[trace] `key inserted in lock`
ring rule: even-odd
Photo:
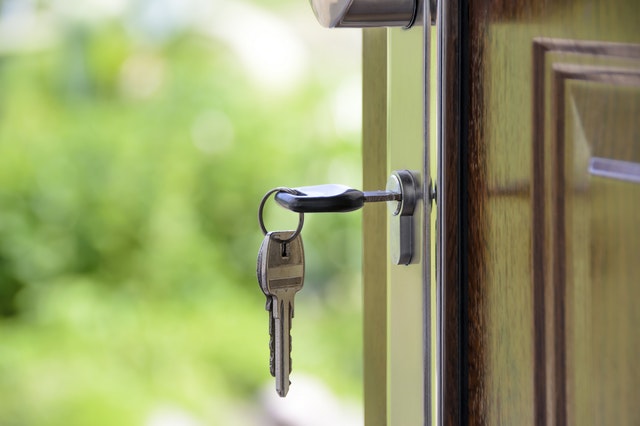
[[[410,264],[414,254],[414,220],[413,216],[418,200],[422,197],[419,184],[420,180],[409,170],[393,171],[388,181],[386,190],[365,192],[350,188],[343,185],[331,184],[293,188],[290,192],[281,191],[276,193],[275,200],[282,206],[292,211],[300,213],[347,212],[358,210],[368,202],[388,202],[390,211],[392,215],[390,223],[390,244],[392,260],[396,264]]]
[[[415,221],[413,217],[418,200],[421,194],[418,183],[419,181],[413,173],[406,171],[394,172],[389,178],[387,184],[387,191],[402,193],[402,199],[396,203],[388,203],[389,209],[392,214],[390,220],[389,237],[390,250],[392,261],[398,265],[409,265],[414,258],[415,246]]]
[[[354,211],[362,208],[365,202],[396,201],[402,200],[400,192],[379,191],[365,192],[350,188],[344,185],[332,184],[321,185],[293,188],[292,193],[284,192],[278,192],[275,196],[276,201],[282,206],[292,211],[300,213],[347,212]]]

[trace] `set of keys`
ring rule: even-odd
[[[289,377],[292,369],[291,348],[291,326],[294,315],[294,301],[296,293],[302,289],[304,283],[305,267],[304,249],[301,234],[304,221],[304,213],[331,212],[347,212],[359,209],[367,202],[402,201],[401,190],[397,192],[392,184],[391,190],[383,191],[363,192],[340,185],[321,185],[312,187],[288,188],[280,187],[267,192],[261,201],[258,214],[260,226],[265,236],[258,253],[257,264],[257,276],[259,285],[266,298],[265,309],[269,312],[270,356],[270,374],[275,377],[277,394],[283,398],[287,395],[290,384]],[[267,199],[274,193],[276,201],[282,206],[299,214],[299,221],[297,229],[293,231],[267,231],[263,219],[263,210]]]
[[[295,192],[287,188],[276,188],[265,195],[260,205],[259,212],[259,223],[265,235],[258,254],[257,263],[257,276],[259,285],[266,298],[265,308],[269,313],[269,324],[270,372],[276,379],[276,390],[279,396],[283,397],[287,395],[290,383],[289,378],[292,369],[291,350],[291,321],[294,315],[294,299],[297,292],[302,289],[304,282],[305,264],[304,249],[301,234],[302,227],[304,222],[304,213],[300,213],[299,227],[294,231],[267,231],[263,221],[262,214],[265,202],[271,194],[283,191]]]

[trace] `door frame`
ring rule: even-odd
[[[389,261],[389,213],[385,205],[371,205],[363,210],[363,235],[364,365],[365,423],[370,426],[392,424],[436,424],[436,386],[435,338],[438,334],[432,300],[435,293],[431,277],[432,249],[430,153],[429,149],[430,59],[430,39],[431,25],[412,28],[408,31],[401,29],[364,29],[363,35],[363,190],[383,189],[392,170],[408,169],[420,176],[422,199],[415,217],[416,254],[410,265],[392,265]],[[431,22],[429,10],[423,10],[423,22]]]

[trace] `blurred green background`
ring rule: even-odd
[[[0,425],[152,425],[317,424],[318,393],[336,398],[335,412],[355,406],[355,416],[337,415],[346,424],[359,424],[362,374],[361,352],[360,213],[308,215],[303,232],[307,263],[305,287],[297,296],[293,331],[293,374],[290,396],[279,402],[268,369],[268,331],[264,299],[255,280],[255,260],[262,237],[255,214],[262,195],[270,188],[335,182],[360,187],[360,32],[321,29],[305,0],[66,0],[0,0]],[[269,229],[294,229],[298,217],[270,202],[265,211]],[[297,417],[281,412],[305,408]]]

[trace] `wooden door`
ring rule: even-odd
[[[517,1],[495,0],[445,0],[439,2],[440,71],[440,143],[438,216],[439,224],[439,301],[443,314],[443,398],[440,407],[445,424],[579,424],[640,424],[640,310],[636,305],[640,295],[640,3],[636,0],[565,0]]]

